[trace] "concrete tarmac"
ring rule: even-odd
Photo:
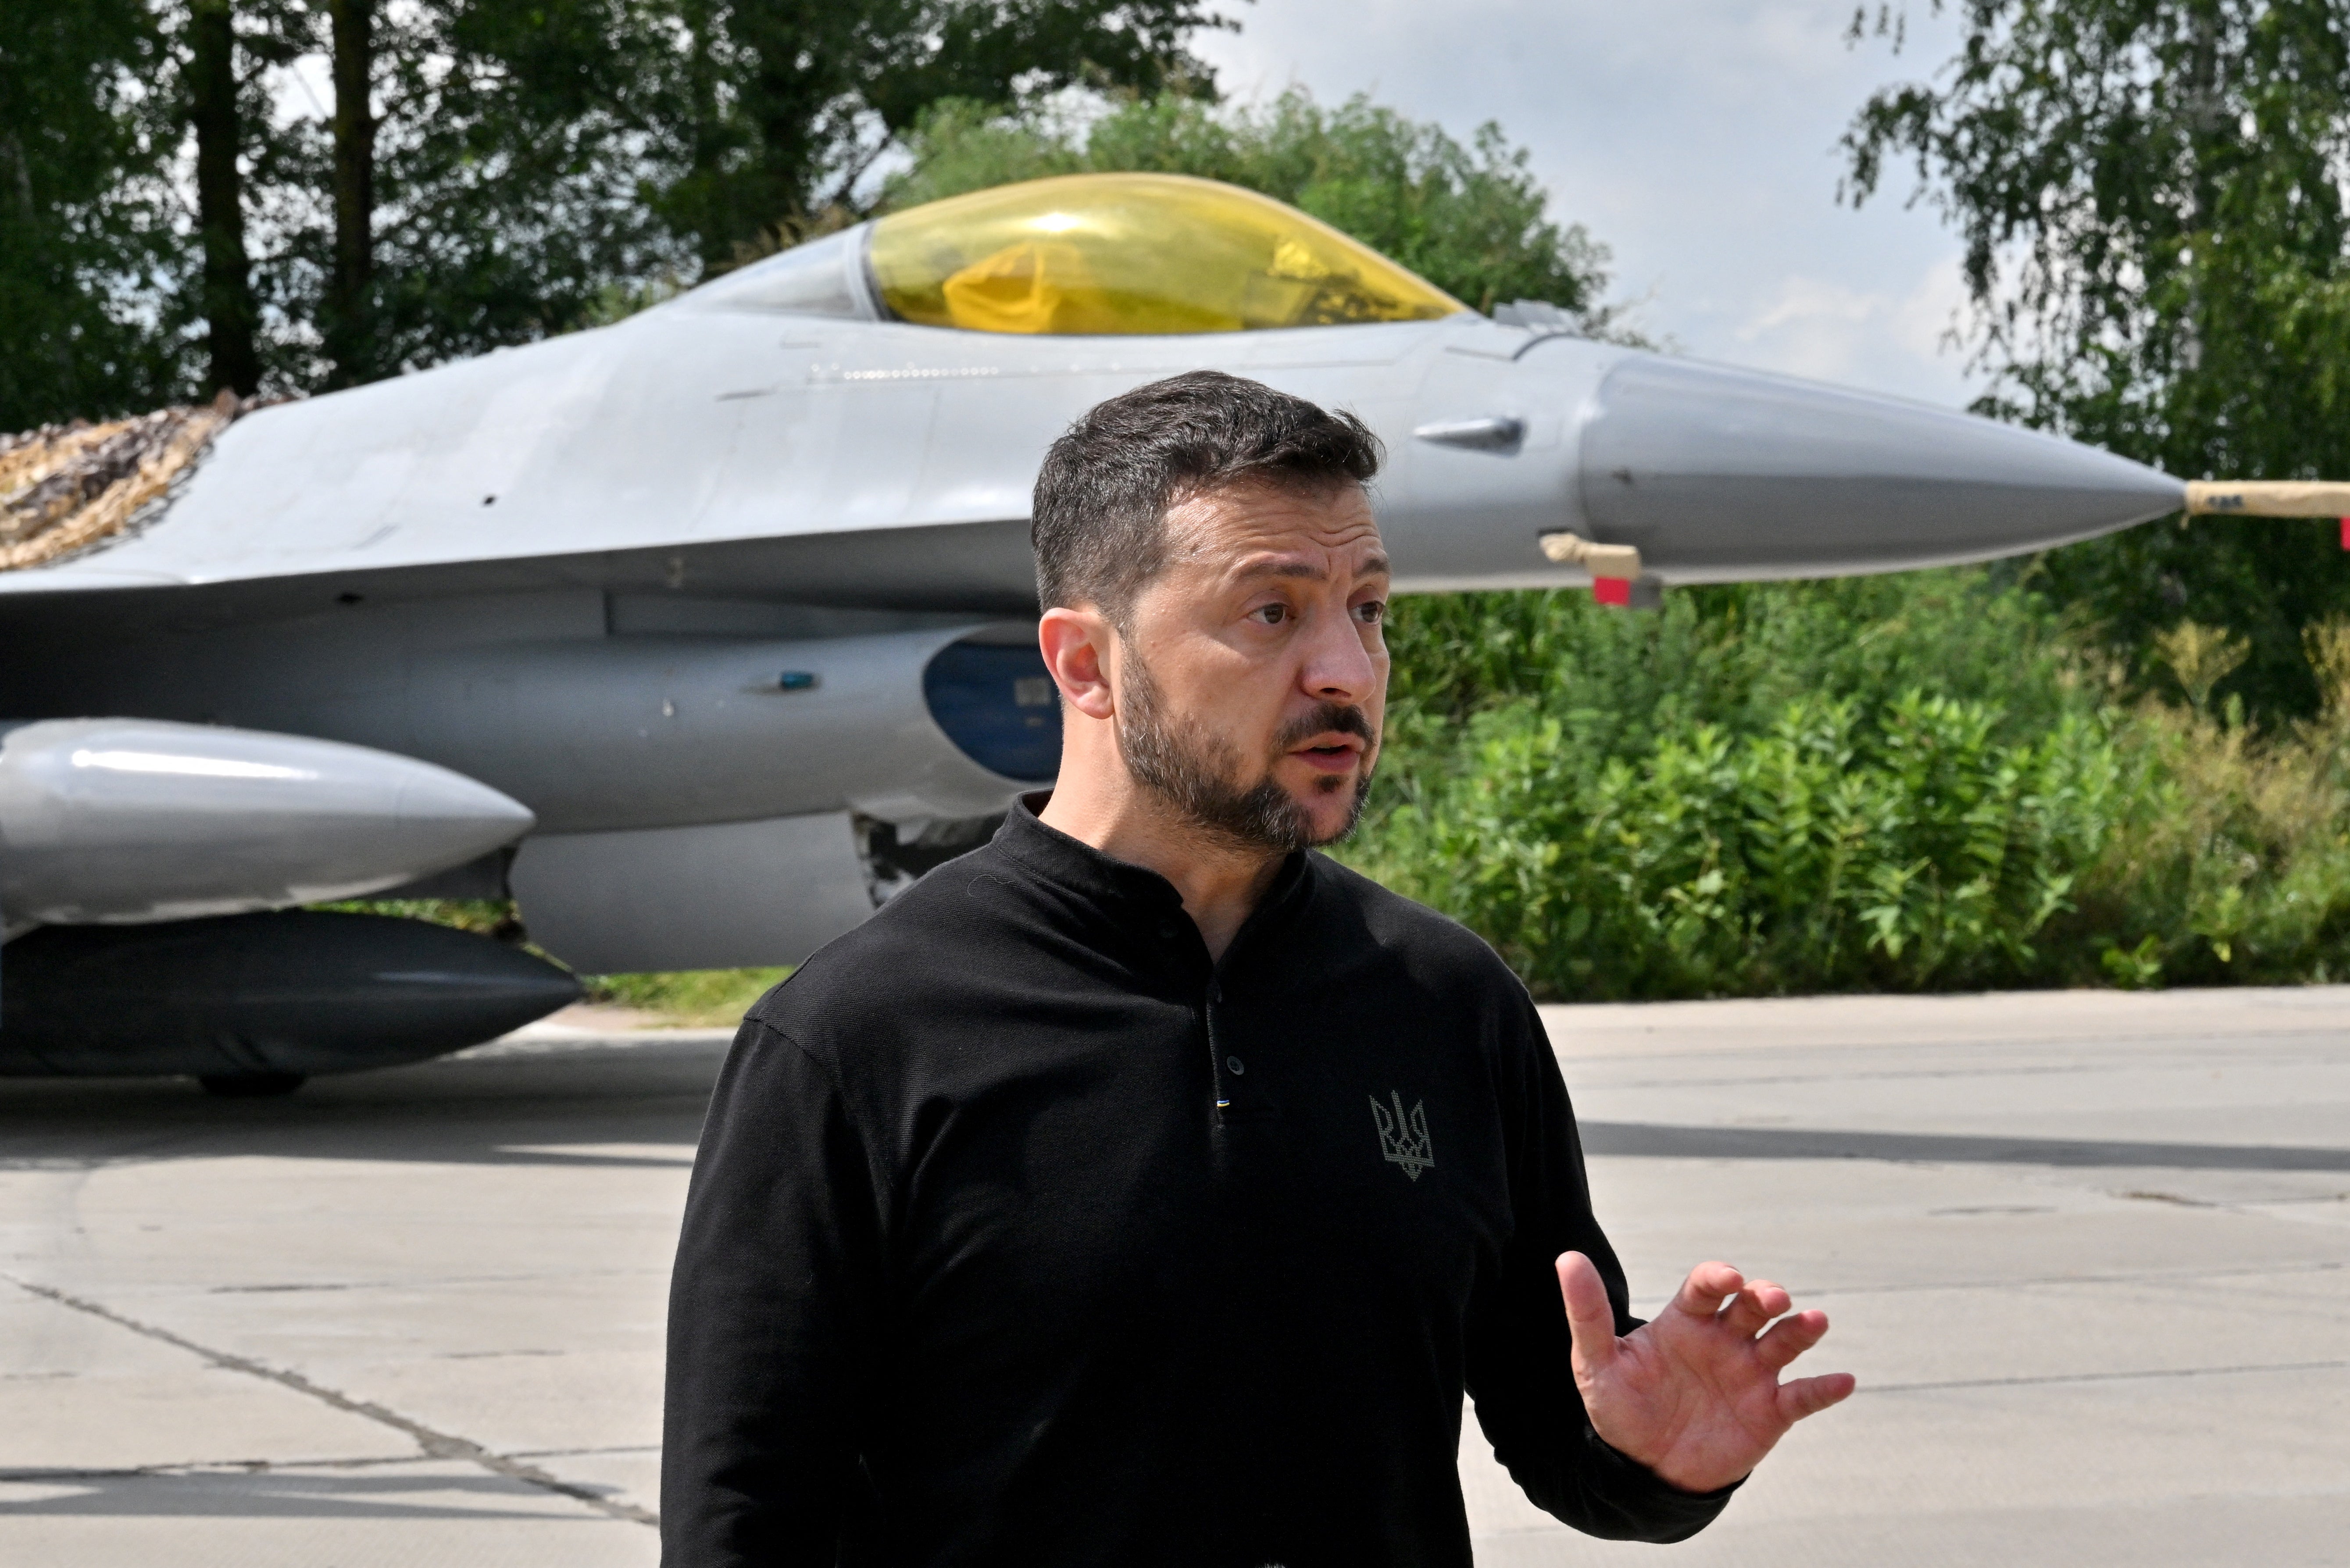
[[[1461,1465],[1482,1568],[1583,1564],[2350,1564],[2350,989],[1727,1002],[1544,1010],[1584,1123],[1600,1210],[1650,1312],[1693,1262],[1720,1255],[1831,1312],[1833,1333],[1797,1370],[1854,1370],[1862,1392],[1792,1435],[1705,1536],[1669,1552],[1584,1541],[1525,1504],[1469,1426]],[[723,1032],[614,1032],[574,1015],[442,1063],[315,1084],[284,1102],[211,1102],[181,1083],[0,1082],[0,1563],[336,1568],[430,1564],[652,1565],[664,1281],[695,1136]]]

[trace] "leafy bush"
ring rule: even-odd
[[[2337,620],[2312,629],[2305,639],[2322,705],[2318,717],[2266,734],[2245,726],[2239,703],[2216,717],[2148,702],[2133,711],[2121,732],[2131,766],[2130,808],[2096,862],[2084,871],[2073,910],[2052,926],[2051,940],[2069,954],[2096,958],[2099,973],[2076,961],[2074,977],[2126,984],[2326,981],[2350,975],[2350,623]]]
[[[2017,982],[2035,973],[2034,937],[2067,902],[2077,867],[2101,849],[2124,794],[2113,741],[2095,722],[2068,716],[2038,740],[2009,744],[1991,739],[1998,714],[1985,704],[1909,691],[1869,715],[1852,698],[1804,697],[1788,704],[1767,733],[1736,736],[1711,723],[1662,735],[1642,757],[1610,756],[1590,775],[1568,726],[1523,699],[1475,715],[1466,729],[1471,765],[1388,814],[1364,867],[1404,891],[1454,914],[1492,940],[1530,982],[1554,996],[1626,997],[1872,988],[1972,987]]]
[[[1598,610],[1579,594],[1493,595],[1406,602],[1395,619],[1395,703],[1378,806],[1347,857],[1367,873],[1461,919],[1486,937],[1540,994],[1571,999],[2323,978],[2350,960],[2350,860],[2344,757],[2350,740],[2350,629],[2314,638],[2311,655],[2333,697],[2322,719],[2273,735],[2248,730],[2241,716],[2114,701],[2116,678],[2074,657],[2069,631],[2029,594],[1965,571],[1688,592],[1651,617]]]

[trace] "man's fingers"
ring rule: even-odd
[[[1581,1252],[1568,1251],[1556,1259],[1556,1270],[1575,1352],[1586,1368],[1596,1371],[1611,1361],[1617,1351],[1616,1322],[1613,1308],[1596,1266]]]
[[[1721,1262],[1709,1262],[1699,1265],[1690,1272],[1670,1304],[1671,1308],[1702,1317],[1712,1317],[1723,1302],[1744,1287],[1743,1278],[1734,1267]]]
[[[1786,1311],[1791,1304],[1791,1299],[1783,1288],[1769,1281],[1749,1282],[1738,1292],[1722,1315],[1725,1324],[1741,1337],[1752,1338],[1772,1320]]]
[[[1757,1349],[1763,1365],[1775,1374],[1819,1343],[1828,1329],[1828,1314],[1814,1309],[1786,1318],[1773,1327],[1758,1341]]]
[[[1851,1374],[1839,1373],[1803,1378],[1783,1384],[1777,1389],[1776,1403],[1779,1414],[1791,1424],[1832,1407],[1851,1395],[1856,1386],[1856,1380]]]

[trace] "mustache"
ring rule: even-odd
[[[1284,725],[1276,735],[1274,750],[1282,753],[1316,736],[1332,732],[1353,735],[1364,741],[1367,751],[1376,750],[1379,739],[1363,710],[1356,705],[1324,701],[1309,713]]]

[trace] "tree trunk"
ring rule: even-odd
[[[207,325],[211,364],[208,390],[231,389],[248,397],[258,389],[259,367],[255,343],[256,314],[245,244],[239,161],[242,141],[232,0],[189,0],[190,112],[196,142],[196,192],[203,258],[202,303]]]
[[[690,217],[705,277],[712,267],[723,265],[731,254],[731,242],[724,234],[720,202],[726,184],[722,164],[723,151],[717,99],[717,70],[712,49],[712,32],[717,23],[711,0],[684,0],[680,11],[688,36],[687,88],[690,123],[688,189],[692,192]]]
[[[372,233],[375,124],[370,107],[374,0],[329,0],[336,98],[332,128],[335,159],[334,189],[336,226],[334,265],[325,311],[326,347],[333,364],[328,384],[344,388],[373,379],[378,373],[372,293]]]

